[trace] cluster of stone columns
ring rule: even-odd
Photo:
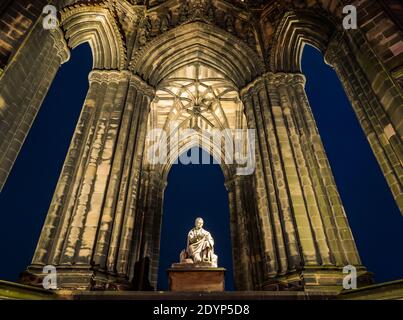
[[[58,268],[61,285],[66,278],[66,285],[76,288],[103,287],[108,286],[111,276],[115,285],[128,286],[132,255],[132,241],[138,235],[134,232],[140,183],[140,175],[149,108],[155,91],[137,77],[126,71],[107,71],[93,70],[89,76],[90,87],[59,180],[35,253],[32,263],[27,272],[34,275],[40,273],[42,265],[53,265]]]
[[[287,279],[287,275],[309,267],[325,266],[338,268],[350,264],[361,268],[361,263],[355,244],[315,122],[304,90],[305,80],[302,74],[267,73],[243,89],[241,93],[249,128],[257,128],[257,159],[254,183],[258,220],[260,247],[262,265],[263,282],[253,284],[254,289],[272,288],[272,284],[279,278]],[[340,270],[339,280],[335,278],[334,282],[340,282],[341,274]],[[248,210],[248,217],[254,213]],[[254,279],[260,279],[257,274]]]
[[[401,137],[403,136],[403,126],[401,122],[402,116],[403,92],[383,68],[362,34],[358,31],[348,35],[341,31],[337,31],[330,43],[325,56],[326,61],[334,68],[343,85],[362,128],[366,136],[399,208],[403,214],[403,169],[401,160],[403,156],[403,149]],[[366,65],[365,71],[361,65]],[[364,50],[365,55],[360,54]]]
[[[230,213],[230,221],[231,239],[234,274],[234,284],[237,290],[253,290],[253,276],[257,273],[252,273],[252,268],[256,266],[252,262],[254,257],[260,256],[255,254],[253,244],[248,240],[249,235],[246,204],[248,199],[245,196],[246,188],[251,188],[252,186],[250,182],[251,179],[243,176],[235,176],[231,179],[227,180],[225,184],[228,192],[229,207]],[[256,211],[257,210],[251,212],[251,216]],[[254,244],[258,245],[260,241]]]
[[[58,28],[54,30],[44,30],[41,24],[37,21],[25,43],[13,58],[0,78],[0,191],[1,191],[35,118],[55,76],[61,64],[69,60],[70,53],[62,31]]]
[[[135,237],[133,242],[132,253],[133,255],[130,277],[134,279],[134,284],[133,289],[138,290],[148,290],[157,288],[157,281],[159,261],[162,215],[163,197],[166,184],[162,178],[161,174],[158,170],[152,169],[145,163],[141,171],[141,184],[137,210],[137,218],[134,227],[134,231]]]

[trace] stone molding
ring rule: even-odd
[[[60,27],[55,28],[57,29],[50,30],[50,32],[51,36],[54,41],[54,48],[55,48],[60,59],[62,64],[66,62],[70,59],[71,53],[70,55],[70,50],[64,36],[64,34]]]
[[[342,50],[342,45],[341,45],[344,39],[345,30],[337,30],[333,35],[330,40],[327,48],[324,54],[324,59],[327,64],[331,66],[335,66],[334,65],[339,58],[340,58]]]
[[[89,82],[106,83],[114,83],[112,82],[118,83],[125,80],[130,81],[130,85],[136,88],[136,89],[152,99],[154,97],[156,90],[137,75],[132,74],[129,70],[101,70],[95,69],[90,72],[89,77]]]
[[[152,100],[154,97],[156,92],[155,88],[151,86],[137,75],[132,74],[131,77],[130,85],[134,86],[134,87],[145,95],[151,98]]]
[[[264,81],[268,81],[268,84],[277,86],[282,85],[295,85],[300,84],[304,87],[306,83],[306,79],[304,75],[300,73],[285,73],[281,72],[275,73],[271,72],[267,72],[260,76],[255,79],[242,89],[240,91],[240,96],[243,97],[249,94],[252,89],[258,88],[263,85],[264,85]]]
[[[128,71],[108,70],[92,70],[89,75],[89,78],[88,76],[90,82],[105,83],[113,82],[118,83],[129,78],[130,74]]]

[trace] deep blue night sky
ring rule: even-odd
[[[363,263],[370,271],[374,272],[376,281],[381,282],[403,278],[403,254],[401,249],[403,244],[403,220],[349,103],[334,71],[324,64],[321,54],[311,47],[306,47],[303,58],[303,70],[307,76],[307,91],[324,143]],[[73,51],[72,59],[61,67],[23,147],[0,197],[0,209],[2,220],[0,227],[0,279],[16,281],[19,273],[30,263],[51,199],[88,86],[87,76],[91,68],[91,53],[88,46],[82,45]],[[193,166],[174,165],[170,172],[165,197],[162,233],[159,289],[166,288],[166,268],[178,260],[180,251],[186,245],[186,234],[193,225],[196,216],[205,217],[205,228],[212,233],[216,241],[216,251],[219,256],[219,264],[227,269],[227,290],[232,288],[228,201],[222,172],[218,165],[205,166]]]

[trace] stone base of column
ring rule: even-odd
[[[115,291],[132,290],[132,284],[125,278],[110,274],[97,270],[90,266],[56,266],[56,285],[58,290],[71,290],[94,291]],[[44,273],[43,270],[44,266],[30,265],[27,270],[21,273],[19,281],[20,283],[37,287],[43,288],[43,280],[50,273]]]
[[[299,270],[293,271],[284,275],[281,275],[268,280],[263,284],[262,289],[268,291],[294,291],[317,292],[328,292],[337,294],[343,290],[343,280],[348,274],[343,273],[343,268],[330,266],[307,266]],[[357,273],[357,288],[363,287],[373,284],[373,280],[372,273],[368,272],[365,267],[359,266],[361,267],[356,267]]]
[[[225,268],[197,267],[174,267],[167,270],[168,274],[169,288],[170,291],[181,292],[221,292],[225,291]]]

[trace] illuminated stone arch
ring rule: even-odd
[[[336,23],[335,19],[328,15],[320,14],[316,11],[305,9],[307,10],[293,11],[286,12],[278,26],[275,34],[273,44],[270,51],[269,59],[270,69],[274,72],[278,72],[301,73],[301,61],[303,49],[305,44],[312,45],[324,53],[336,29]]]
[[[158,268],[161,218],[166,174],[177,154],[171,155],[163,166],[151,165],[145,159],[148,131],[157,128],[164,129],[171,120],[178,120],[180,128],[217,129],[256,129],[255,170],[248,176],[237,175],[234,166],[223,165],[229,199],[235,286],[239,290],[303,290],[307,286],[328,286],[319,280],[329,271],[319,271],[325,265],[338,275],[332,276],[331,286],[335,291],[343,276],[339,267],[349,262],[360,267],[360,275],[367,276],[362,266],[340,201],[329,169],[322,174],[328,185],[323,185],[313,179],[320,179],[316,167],[320,161],[292,130],[305,130],[302,124],[293,122],[301,117],[312,125],[307,110],[301,74],[266,72],[264,64],[254,51],[237,38],[218,28],[201,22],[191,22],[168,31],[147,44],[132,57],[129,70],[93,70],[90,75],[90,87],[81,117],[44,226],[32,264],[28,269],[26,282],[35,283],[43,264],[57,264],[61,287],[81,289],[145,290],[156,287]],[[195,145],[190,138],[178,142],[178,154]],[[208,151],[217,158],[223,148],[206,141]],[[312,283],[301,282],[302,273],[312,275]],[[325,195],[325,203],[319,203],[314,195]],[[80,41],[79,33],[72,32],[73,43]],[[315,165],[309,166],[304,157],[311,157]],[[198,129],[192,138],[204,138]],[[314,268],[301,271],[301,265]],[[290,117],[292,111],[296,118]]]
[[[200,22],[193,22],[175,28],[158,37],[147,45],[132,58],[131,69],[138,74],[153,86],[158,85],[158,82],[168,77],[170,73],[183,66],[196,62],[203,64],[224,74],[240,89],[259,75],[265,72],[265,68],[264,63],[258,55],[238,38],[215,26]]]
[[[92,6],[72,5],[61,10],[61,26],[65,32],[65,36],[68,41],[69,47],[73,48],[87,41],[92,49],[93,57],[93,69],[121,69],[125,68],[126,62],[126,52],[124,43],[120,32],[116,23],[109,10],[102,6]]]
[[[304,45],[310,45],[321,51],[326,62],[334,68],[339,78],[376,157],[399,208],[403,209],[403,191],[402,168],[399,160],[402,156],[403,147],[401,141],[403,133],[403,127],[396,115],[402,112],[398,110],[403,101],[403,94],[396,83],[387,90],[394,93],[394,98],[384,92],[377,84],[381,79],[390,83],[395,82],[379,63],[372,63],[378,59],[360,30],[348,32],[342,28],[341,6],[338,4],[339,11],[335,10],[339,14],[327,12],[323,9],[317,10],[312,8],[296,10],[291,10],[285,13],[277,27],[269,53],[269,69],[274,72],[301,73],[301,61]],[[363,48],[367,48],[367,53],[363,54]],[[364,92],[363,96],[357,93]]]
[[[148,129],[159,129],[170,134],[165,138],[169,141],[175,140],[176,145],[172,154],[169,149],[167,153],[168,158],[167,163],[162,170],[164,178],[166,177],[172,164],[180,154],[192,147],[197,147],[197,143],[222,163],[226,178],[230,179],[234,172],[227,164],[233,164],[233,156],[225,153],[225,143],[220,140],[234,141],[233,130],[238,129],[247,129],[243,106],[236,88],[226,77],[216,71],[197,62],[191,64],[176,71],[168,78],[160,82],[155,98],[151,106]],[[190,129],[194,130],[196,137],[177,137],[179,130]],[[218,133],[222,139],[214,141],[213,135]]]

